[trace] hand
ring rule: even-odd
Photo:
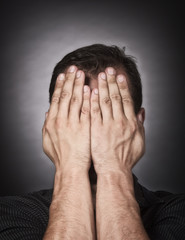
[[[131,171],[132,168],[144,153],[145,145],[145,137],[143,124],[139,120],[141,113],[145,109],[141,109],[137,117],[135,116],[133,101],[130,94],[126,78],[123,74],[116,75],[115,69],[108,67],[105,72],[98,75],[98,89],[94,89],[91,96],[91,152],[94,166],[96,173],[106,173],[110,171]]]
[[[90,167],[90,97],[90,90],[88,86],[84,86],[85,79],[85,75],[83,71],[78,70],[76,66],[71,66],[68,70],[66,74],[63,73],[59,75],[56,82],[55,89],[53,94],[51,104],[44,125],[42,129],[43,143],[43,149],[45,153],[52,161],[55,164],[56,170],[68,171],[71,169],[78,169],[88,171]]]

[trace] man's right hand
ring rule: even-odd
[[[88,172],[91,164],[90,153],[90,88],[86,85],[87,92],[83,92],[85,79],[85,75],[83,71],[78,71],[77,67],[73,66],[66,71],[58,76],[49,111],[43,127],[43,149],[47,156],[52,160],[55,165],[56,169],[52,199],[49,210],[49,218],[48,225],[43,238],[44,240],[57,239],[95,239],[95,230],[93,206]],[[80,76],[77,75],[81,72]]]
[[[59,75],[56,81],[55,89],[52,98],[51,104],[45,121],[42,129],[43,145],[43,149],[45,153],[52,161],[55,165],[56,169],[63,172],[67,172],[73,169],[88,172],[91,163],[90,160],[90,89],[88,86],[84,86],[85,79],[85,75],[83,71],[78,70],[76,66],[72,66],[67,69],[66,74],[63,73]]]

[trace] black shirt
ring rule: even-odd
[[[48,190],[43,190],[19,196],[12,196],[0,197],[0,240],[40,240],[42,239],[47,227],[49,216],[49,208],[52,198],[53,188]],[[155,191],[157,192],[150,191],[138,183],[137,178],[134,176],[135,197],[140,207],[142,220],[145,228],[151,240],[185,240],[185,194],[174,194],[163,191]]]

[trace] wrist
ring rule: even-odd
[[[134,182],[133,178],[132,171],[128,170],[110,170],[110,171],[99,173],[97,175],[97,187],[100,186],[106,186],[106,188],[113,189],[117,186],[123,190],[125,194],[127,193],[132,195],[133,197],[134,195]]]
[[[130,168],[122,167],[122,168],[118,166],[117,166],[113,165],[115,166],[110,166],[104,167],[98,171],[96,172],[97,176],[101,177],[105,176],[106,178],[106,176],[112,178],[114,178],[114,176],[121,176],[125,178],[126,179],[130,179],[130,181],[133,177],[132,173],[132,169]]]
[[[104,175],[115,172],[122,173],[126,175],[127,176],[132,175],[132,165],[129,163],[132,162],[128,160],[128,161],[121,159],[112,155],[111,155],[112,157],[109,156],[109,158],[97,159],[95,160],[94,158],[93,161],[94,167],[97,175]]]
[[[79,169],[71,169],[68,171],[56,170],[55,174],[54,183],[53,198],[60,198],[60,197],[63,193],[63,189],[75,189],[77,190],[79,186],[81,186],[84,184],[89,184],[90,186],[88,171],[83,171]]]
[[[57,168],[56,167],[55,176],[57,176],[61,178],[66,178],[76,176],[84,175],[88,174],[89,170],[88,168],[75,166],[67,166],[69,167]]]
[[[71,158],[64,158],[65,159],[64,161],[62,157],[62,159],[57,162],[59,163],[55,165],[56,170],[56,174],[59,175],[67,176],[70,175],[74,175],[82,173],[88,173],[88,172],[90,168],[90,158],[88,159],[83,160],[81,159],[75,158],[71,160]]]

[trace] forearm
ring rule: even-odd
[[[116,173],[111,173],[102,175],[98,175],[97,182],[96,208],[96,220],[97,232],[98,240],[105,239],[124,239],[129,240],[133,239],[142,240],[149,240],[149,239],[142,223],[139,206],[134,196],[134,191],[132,174],[130,173],[114,172]]]
[[[49,220],[47,228],[43,239],[46,240],[54,239],[52,240],[65,239],[81,239],[79,240],[88,239],[95,239],[94,216],[92,201],[91,190],[90,186],[88,173],[76,172],[71,172],[63,175],[58,171],[55,176],[54,190],[49,212]]]

